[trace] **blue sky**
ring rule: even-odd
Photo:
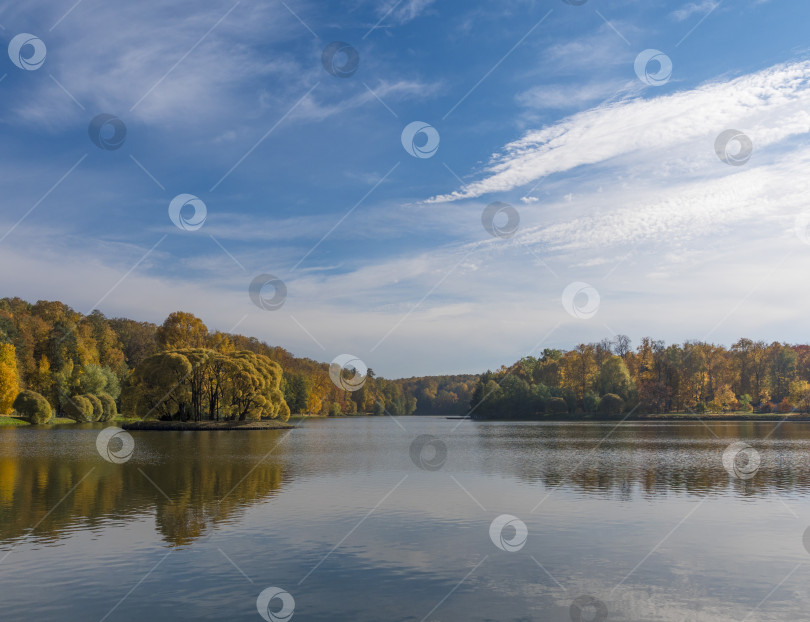
[[[474,3],[424,0],[329,2],[111,2],[71,0],[0,4],[0,32],[7,46],[21,32],[37,36],[48,50],[41,66],[30,71],[0,59],[2,105],[0,251],[2,295],[63,300],[78,310],[159,322],[177,308],[197,313],[212,329],[240,331],[322,361],[350,352],[387,377],[481,371],[548,347],[568,347],[620,333],[677,341],[701,339],[729,344],[740,336],[805,343],[806,276],[810,99],[809,4],[771,0],[660,2],[590,0],[578,6],[561,0]],[[88,137],[88,124],[99,114],[115,115],[127,128],[121,148],[101,150]],[[247,288],[261,274],[273,274],[287,286],[283,307],[265,311],[252,302]],[[715,154],[715,138],[731,128],[749,137],[754,151],[741,166],[730,166]],[[354,75],[339,78],[324,70],[321,52],[335,40],[351,45],[360,59]],[[206,207],[202,227],[183,230],[169,219],[169,203],[179,194],[195,195]],[[417,121],[434,128],[440,145],[430,157],[414,157],[403,148],[402,129]],[[650,48],[666,55],[673,68],[659,86],[645,83],[633,68],[637,56]],[[492,235],[481,223],[487,204],[506,203],[520,222],[515,234]]]

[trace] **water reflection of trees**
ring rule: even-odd
[[[120,465],[107,463],[93,452],[71,460],[59,452],[39,452],[32,456],[14,452],[13,442],[5,438],[0,460],[0,544],[27,535],[40,543],[55,540],[76,529],[92,528],[108,521],[123,522],[151,514],[155,514],[156,528],[171,545],[188,545],[216,525],[237,518],[247,507],[273,496],[282,486],[283,470],[282,446],[265,459],[266,454],[279,439],[282,432],[204,433],[162,433],[149,439],[150,448],[143,457]],[[138,446],[145,449],[145,441]]]
[[[620,426],[607,436],[613,426],[570,425],[532,426],[517,425],[479,428],[479,443],[488,455],[510,455],[505,460],[516,477],[527,483],[541,483],[546,487],[568,487],[585,494],[629,500],[638,495],[654,496],[681,492],[695,494],[730,491],[741,496],[763,496],[776,493],[810,494],[810,462],[807,457],[810,449],[810,424],[786,424],[773,431],[775,423],[730,422],[687,425],[636,424]],[[722,466],[722,454],[729,444],[742,439],[757,450],[762,464],[751,480],[734,479]],[[489,468],[502,472],[504,464],[496,459]]]

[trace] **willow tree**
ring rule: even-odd
[[[185,348],[200,348],[206,345],[208,337],[208,330],[203,321],[190,313],[178,311],[170,314],[156,332],[155,336],[158,346],[165,350],[173,350]]]
[[[143,417],[168,417],[177,415],[185,420],[190,401],[188,386],[188,378],[192,371],[192,366],[185,356],[170,352],[163,352],[147,357],[138,365],[127,380],[122,393],[122,410],[129,415]]]
[[[150,356],[138,365],[127,382],[122,397],[125,411],[142,417],[152,413],[155,417],[203,420],[280,418],[286,421],[291,413],[281,390],[282,371],[279,365],[265,356],[248,351],[225,353],[202,348],[188,348],[164,352]]]

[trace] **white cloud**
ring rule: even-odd
[[[459,190],[429,199],[435,203],[477,197],[496,192],[506,192],[552,174],[569,171],[579,166],[603,163],[628,154],[637,154],[641,163],[653,156],[662,168],[668,165],[669,152],[686,146],[697,149],[697,156],[706,153],[706,141],[713,141],[720,132],[731,127],[749,133],[759,150],[791,136],[810,131],[810,62],[799,62],[775,67],[729,81],[709,84],[696,89],[652,99],[632,99],[577,113],[555,124],[527,133],[524,137],[506,145],[489,163],[486,177]]]
[[[701,2],[691,2],[670,13],[670,17],[679,22],[684,21],[695,14],[699,14],[704,15],[715,9],[720,3],[718,0],[704,0]]]
[[[580,108],[586,104],[591,104],[597,101],[615,97],[618,93],[617,84],[608,82],[594,82],[586,84],[550,84],[534,87],[518,95],[516,99],[519,104],[528,108],[537,109],[561,109]]]

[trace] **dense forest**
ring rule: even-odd
[[[329,415],[359,414],[400,415],[421,412],[453,412],[452,404],[465,411],[476,376],[466,376],[466,383],[454,377],[410,380],[396,382],[377,377],[370,368],[361,389],[348,392],[330,381],[329,364],[294,356],[281,347],[269,345],[253,337],[210,331],[200,319],[186,312],[174,312],[160,325],[123,318],[107,318],[98,310],[84,316],[61,302],[41,301],[32,304],[18,298],[4,298],[0,300],[0,415],[16,410],[38,422],[46,422],[52,414],[80,421],[110,420],[118,411],[129,417],[200,419],[288,418],[290,413]]]
[[[580,345],[569,351],[545,349],[540,357],[525,357],[511,366],[482,374],[475,387],[470,406],[472,418],[555,418],[577,416],[619,417],[628,412],[640,414],[683,412],[699,413],[750,412],[772,413],[807,412],[810,408],[810,347],[740,339],[729,348],[704,342],[691,342],[666,346],[664,342],[645,337],[634,350],[627,335],[619,335],[612,340]]]
[[[55,415],[79,421],[106,421],[120,413],[127,417],[196,420],[287,419],[291,414],[344,415],[468,414],[478,419],[515,418],[619,417],[630,412],[641,414],[680,412],[805,412],[810,410],[810,347],[741,339],[729,348],[699,341],[670,346],[646,337],[635,349],[627,336],[580,345],[569,351],[547,349],[538,357],[525,357],[512,365],[478,375],[447,375],[390,380],[376,376],[370,368],[359,390],[347,390],[330,378],[330,364],[297,357],[286,350],[246,336],[209,330],[202,320],[187,312],[172,312],[161,325],[121,318],[107,318],[97,310],[85,316],[60,302],[42,301],[32,304],[15,297],[0,299],[0,415],[16,411],[35,423],[45,422]]]

